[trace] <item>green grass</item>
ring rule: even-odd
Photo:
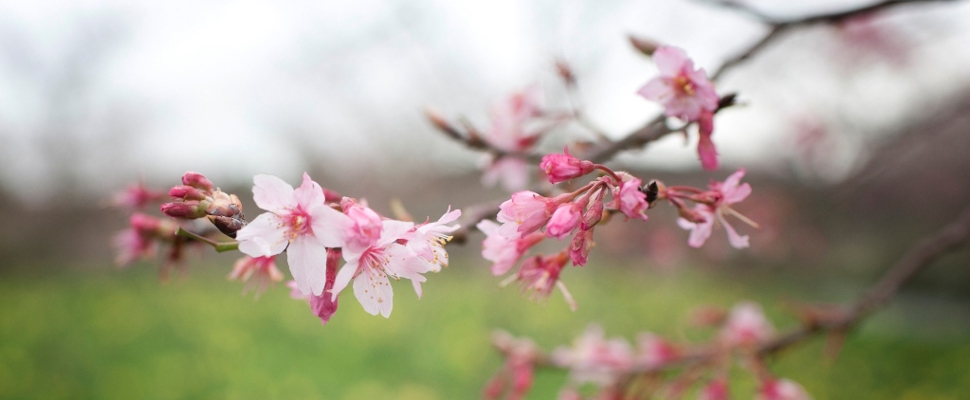
[[[367,315],[352,296],[343,296],[339,311],[328,326],[321,326],[305,304],[291,299],[280,285],[257,300],[240,295],[241,285],[223,280],[228,267],[196,266],[189,276],[160,285],[150,265],[124,271],[63,271],[46,274],[8,273],[0,278],[0,398],[189,399],[193,398],[448,399],[477,398],[481,386],[499,367],[501,361],[488,344],[491,331],[496,328],[535,338],[544,349],[571,342],[592,321],[602,324],[609,335],[630,338],[645,328],[675,338],[700,339],[705,334],[685,325],[688,310],[706,304],[730,305],[741,299],[761,300],[777,326],[793,323],[776,300],[798,298],[788,286],[689,273],[663,274],[627,269],[595,267],[569,270],[563,275],[581,309],[571,313],[557,293],[540,305],[522,298],[514,288],[497,288],[498,279],[488,276],[482,261],[454,262],[452,267],[428,279],[423,300],[418,301],[406,282],[396,282],[394,310],[390,319]],[[957,399],[970,392],[970,335],[916,334],[906,318],[889,310],[852,336],[835,362],[823,359],[820,339],[796,348],[772,364],[773,371],[802,383],[816,398],[875,399]],[[553,398],[566,377],[557,372],[541,372],[530,398]],[[750,384],[742,377],[736,397],[749,399],[751,391],[739,391]]]

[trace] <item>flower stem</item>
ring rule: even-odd
[[[218,252],[223,252],[235,250],[238,250],[239,242],[235,241],[229,242],[218,242],[179,227],[176,233],[177,236],[185,237],[210,245]]]

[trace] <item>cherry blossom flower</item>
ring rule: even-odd
[[[663,45],[652,55],[661,74],[643,86],[638,92],[642,96],[650,100],[656,101],[664,105],[666,115],[688,121],[699,121],[704,113],[710,113],[717,109],[719,99],[713,85],[703,69],[695,69],[692,61],[681,48]]]
[[[698,123],[700,138],[698,144],[698,152],[704,168],[710,170],[717,169],[717,152],[710,137],[713,131],[713,114],[717,110],[719,99],[712,83],[703,69],[694,69],[693,63],[682,49],[670,46],[660,46],[653,55],[661,75],[650,81],[637,92],[649,100],[660,102],[665,108],[665,114],[685,121]]]
[[[769,379],[764,382],[760,388],[758,396],[755,400],[811,400],[811,397],[802,386],[795,382],[787,379]]]
[[[544,197],[534,192],[528,191],[522,191],[513,194],[510,199],[500,204],[500,211],[497,216],[497,220],[503,224],[499,231],[501,235],[510,238],[516,238],[537,231],[546,224],[561,201]]]
[[[433,268],[434,273],[440,271],[441,267],[448,267],[448,254],[444,247],[453,237],[448,234],[460,228],[460,224],[446,225],[455,221],[462,215],[460,210],[451,210],[450,209],[435,222],[429,222],[416,226],[406,237],[407,245],[414,253],[428,261]]]
[[[648,218],[645,213],[649,206],[646,200],[646,194],[640,190],[642,183],[640,179],[631,177],[622,182],[615,196],[618,208],[627,218],[647,220]]]
[[[388,318],[392,310],[393,292],[388,277],[410,279],[416,293],[420,297],[422,293],[420,283],[427,279],[421,274],[436,270],[434,265],[415,253],[405,245],[399,243],[414,227],[413,223],[393,220],[384,220],[380,237],[375,243],[361,251],[351,248],[343,249],[343,256],[346,263],[338,272],[332,292],[332,299],[336,300],[338,294],[353,280],[354,294],[365,310],[372,315],[380,314]]]
[[[491,110],[491,125],[485,132],[483,138],[488,144],[497,149],[511,153],[525,152],[532,148],[547,127],[538,127],[533,124],[541,114],[540,101],[541,93],[535,85],[522,91],[514,93]],[[528,182],[528,171],[526,162],[520,158],[507,156],[499,157],[488,155],[485,161],[485,173],[481,182],[487,186],[492,186],[501,180],[505,189],[510,191],[521,190],[525,188]]]
[[[645,332],[638,335],[637,344],[637,350],[635,356],[635,363],[645,368],[656,368],[678,357],[679,353],[678,349],[664,339],[657,335],[649,332]]]
[[[732,347],[741,346],[753,346],[772,337],[775,332],[774,328],[764,315],[762,309],[758,304],[750,302],[742,302],[732,308],[719,335],[719,339],[725,344]]]
[[[568,148],[564,148],[564,154],[550,154],[543,156],[539,167],[544,171],[548,178],[551,184],[555,184],[583,176],[591,172],[596,168],[593,162],[576,158],[569,154]]]
[[[678,224],[683,228],[691,231],[688,241],[689,246],[696,248],[702,246],[710,236],[716,223],[722,225],[727,232],[730,244],[736,248],[744,248],[749,246],[749,239],[747,235],[741,236],[727,221],[724,215],[732,215],[753,226],[757,227],[756,223],[734,210],[729,206],[743,200],[752,192],[749,183],[739,184],[745,173],[744,169],[740,169],[722,182],[714,182],[709,186],[709,190],[706,194],[709,199],[708,204],[697,204],[692,211],[703,218],[703,222],[692,222],[680,217]]]
[[[498,276],[503,275],[509,271],[521,258],[527,250],[544,239],[545,235],[539,232],[535,232],[520,238],[509,238],[500,234],[500,226],[495,222],[491,220],[482,220],[477,224],[477,228],[487,235],[483,242],[482,257],[489,261],[493,262],[491,269],[493,275]]]
[[[254,257],[244,256],[235,262],[233,269],[228,276],[228,280],[236,280],[247,283],[244,287],[244,293],[254,291],[257,297],[265,290],[269,283],[274,282],[279,282],[283,280],[283,275],[277,268],[275,262],[275,256]]]
[[[523,263],[519,271],[513,278],[519,281],[524,291],[531,292],[534,299],[543,299],[548,297],[551,293],[554,287],[558,287],[563,294],[567,303],[573,311],[576,309],[576,304],[571,295],[565,286],[559,279],[560,274],[562,270],[569,258],[566,252],[561,252],[554,255],[546,256],[537,255],[527,259]]]
[[[521,158],[512,156],[506,156],[498,158],[490,155],[485,158],[483,165],[482,186],[491,187],[501,183],[503,189],[510,192],[524,189],[528,186],[529,180],[529,164]]]
[[[550,237],[554,237],[561,239],[570,234],[578,227],[582,219],[583,205],[576,202],[569,202],[559,206],[552,215],[546,227],[546,234]]]
[[[629,369],[633,364],[633,353],[629,343],[622,339],[618,338],[607,340],[601,327],[597,325],[590,325],[586,330],[583,335],[575,340],[571,348],[560,347],[552,352],[552,362],[558,366],[569,368],[571,379],[578,384],[589,382],[602,386],[612,385],[619,374]]]
[[[266,211],[238,232],[236,237],[239,242],[239,250],[251,257],[272,256],[287,250],[287,261],[292,275],[302,292],[319,296],[323,291],[326,281],[326,269],[327,247],[340,247],[344,245],[349,218],[325,204],[324,192],[320,186],[304,173],[302,185],[295,189],[277,177],[268,175],[258,175],[254,177],[253,197],[258,207]]]
[[[162,192],[148,189],[143,183],[139,182],[138,184],[131,185],[120,191],[113,194],[110,200],[111,205],[116,207],[137,210],[143,209],[147,204],[164,199],[164,193]]]
[[[483,390],[483,398],[492,400],[501,398],[504,393],[505,399],[509,400],[525,398],[534,381],[535,358],[538,352],[538,348],[531,340],[516,338],[506,332],[496,332],[494,339],[495,344],[507,350],[507,357],[503,366],[489,381]]]

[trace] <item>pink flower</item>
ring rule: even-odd
[[[619,338],[607,340],[602,329],[596,325],[590,325],[586,330],[583,335],[575,340],[571,348],[557,348],[552,354],[552,360],[555,365],[569,368],[571,379],[578,384],[589,382],[602,386],[612,385],[618,377],[629,369],[633,364],[633,354],[630,345],[624,340]]]
[[[496,158],[490,154],[486,159],[483,167],[484,171],[481,182],[485,187],[492,187],[500,182],[503,189],[509,192],[523,190],[528,186],[529,180],[529,176],[528,163],[523,159],[516,157],[508,156]]]
[[[299,288],[305,294],[311,293],[318,296],[322,293],[326,282],[326,269],[327,247],[340,247],[344,245],[349,218],[325,204],[324,192],[320,186],[304,173],[302,185],[295,189],[277,177],[268,175],[258,175],[254,177],[253,197],[258,207],[267,211],[237,232],[236,238],[239,242],[239,250],[252,257],[273,256],[287,249],[287,260],[291,273]]]
[[[504,332],[497,332],[494,340],[496,345],[506,350],[506,359],[502,369],[491,378],[483,390],[483,399],[495,399],[504,398],[508,400],[524,399],[532,385],[534,377],[534,364],[538,350],[536,345],[531,340],[515,338]]]
[[[576,306],[575,302],[563,283],[558,279],[562,270],[569,258],[565,252],[561,252],[554,255],[544,257],[539,255],[527,259],[522,265],[515,279],[519,281],[524,291],[531,292],[534,299],[543,299],[548,297],[551,293],[554,287],[558,287],[563,294],[567,303],[571,309],[575,310]]]
[[[698,400],[729,400],[729,394],[727,380],[723,378],[718,378],[711,381],[702,388],[698,396]]]
[[[760,388],[757,400],[811,400],[811,397],[802,386],[795,382],[787,379],[778,379],[780,380],[769,379],[764,382]]]
[[[534,129],[528,129],[527,124],[535,118],[541,115],[540,104],[541,100],[541,93],[536,85],[514,93],[491,110],[491,125],[485,134],[484,140],[494,147],[507,152],[517,152],[530,149],[535,143],[538,138],[537,134],[542,132]]]
[[[343,246],[354,251],[362,251],[377,241],[380,237],[382,230],[382,218],[376,212],[364,205],[358,203],[352,199],[345,197],[341,200],[341,207],[345,213],[349,218],[350,223],[345,227],[346,240]]]
[[[499,231],[501,235],[510,238],[516,238],[537,231],[548,222],[558,205],[557,201],[542,196],[534,192],[528,191],[522,191],[512,194],[511,199],[502,203],[497,218],[498,222],[503,223]]]
[[[583,176],[593,171],[595,166],[593,162],[585,160],[580,160],[570,155],[567,148],[564,148],[564,154],[550,154],[543,156],[540,167],[546,174],[551,183],[555,184]]]
[[[228,277],[229,280],[236,280],[247,283],[244,287],[244,293],[251,291],[255,291],[257,297],[265,290],[269,283],[283,281],[283,276],[277,268],[275,262],[275,256],[256,257],[244,256],[234,263],[233,270]]]
[[[494,276],[502,275],[508,272],[521,258],[528,249],[544,239],[545,235],[539,232],[534,232],[521,238],[509,238],[499,234],[500,226],[495,222],[491,220],[482,220],[477,224],[477,228],[487,235],[483,242],[482,257],[492,262],[491,270]]]
[[[151,258],[155,256],[157,249],[157,240],[169,240],[173,237],[177,227],[173,221],[163,220],[141,213],[136,212],[129,217],[129,228],[120,232],[113,237],[112,244],[116,253],[115,263],[120,267],[125,267],[138,260]]]
[[[704,168],[708,170],[717,169],[717,153],[711,138],[713,130],[713,114],[717,110],[719,99],[712,82],[708,79],[703,69],[694,69],[693,63],[680,48],[669,46],[660,46],[653,56],[660,71],[660,76],[650,81],[637,92],[647,99],[659,102],[665,107],[665,114],[685,121],[698,123],[700,136],[698,147],[698,152]]]
[[[569,251],[570,257],[574,265],[585,266],[588,260],[589,255],[594,245],[593,238],[593,227],[589,229],[581,229],[574,237],[570,244]]]
[[[560,205],[553,214],[546,227],[546,234],[551,237],[555,237],[559,239],[569,235],[580,223],[582,218],[583,206],[575,202],[571,202]]]
[[[453,237],[448,234],[460,228],[460,224],[446,225],[455,221],[462,215],[460,210],[450,210],[449,206],[449,210],[435,222],[429,222],[416,226],[406,237],[408,247],[417,255],[423,258],[431,264],[434,272],[440,271],[441,267],[448,267],[448,255],[444,247]]]
[[[758,304],[750,302],[743,302],[735,306],[731,311],[720,333],[719,337],[722,342],[729,346],[735,347],[740,346],[754,346],[762,342],[771,338],[775,332],[774,328],[764,315],[761,308]]]
[[[696,248],[702,246],[711,235],[715,223],[722,225],[727,232],[730,244],[736,248],[744,248],[749,246],[749,237],[739,235],[735,229],[727,222],[725,215],[732,215],[753,226],[758,227],[755,223],[734,210],[729,206],[744,200],[751,192],[751,187],[747,183],[739,184],[745,172],[742,168],[722,182],[713,182],[709,187],[709,192],[705,193],[708,199],[708,204],[697,204],[692,211],[704,218],[704,222],[692,222],[680,217],[678,224],[683,228],[691,231],[688,241],[689,246]]]
[[[675,359],[678,357],[679,353],[678,349],[662,338],[654,334],[648,332],[642,333],[638,336],[637,345],[636,364],[646,368],[655,368]]]
[[[410,279],[419,298],[422,294],[420,283],[427,279],[421,274],[435,270],[435,266],[415,253],[406,246],[399,243],[414,227],[413,223],[393,220],[384,220],[380,237],[375,243],[361,251],[349,248],[342,251],[346,263],[338,272],[332,292],[332,299],[336,300],[338,294],[353,280],[355,296],[367,312],[373,315],[379,314],[388,318],[392,309],[393,293],[388,277]]]
[[[714,112],[717,108],[719,99],[713,85],[707,77],[703,69],[694,69],[693,63],[682,49],[665,45],[658,48],[653,56],[659,70],[660,76],[650,81],[637,92],[647,99],[659,102],[664,105],[666,115],[688,121],[698,121],[704,112]]]
[[[649,206],[646,200],[646,194],[639,189],[643,182],[640,179],[632,177],[622,182],[616,196],[619,210],[628,218],[647,220],[648,218],[645,213]]]
[[[161,201],[164,197],[164,193],[148,189],[143,183],[139,182],[138,184],[130,185],[123,190],[115,193],[112,197],[110,201],[113,206],[121,208],[125,208],[138,210],[143,209],[146,205],[156,201]]]

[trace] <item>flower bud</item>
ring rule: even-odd
[[[551,237],[555,237],[561,239],[569,234],[580,224],[582,215],[582,206],[577,203],[567,203],[559,206],[553,214],[546,227],[546,234]]]
[[[454,139],[463,140],[463,136],[459,130],[452,125],[439,113],[433,108],[428,107],[424,109],[425,115],[432,124],[441,131]]]
[[[690,222],[700,224],[706,222],[706,218],[700,213],[695,210],[684,207],[678,207],[678,213],[680,217]]]
[[[580,228],[583,230],[589,230],[603,219],[604,205],[598,198],[592,200],[592,204],[587,209],[583,217]]]
[[[205,199],[206,195],[205,193],[198,189],[193,187],[184,185],[179,185],[181,186],[176,186],[169,190],[169,194],[171,197],[186,200],[191,200],[200,201]]]
[[[590,251],[594,245],[593,240],[593,228],[589,229],[581,229],[574,237],[570,245],[570,257],[574,265],[580,266],[584,266],[587,262]]]
[[[652,40],[636,37],[631,35],[628,38],[631,45],[637,50],[643,54],[647,56],[652,56],[655,51],[659,48],[660,44]]]
[[[544,156],[540,164],[540,168],[546,173],[550,182],[555,184],[588,174],[594,170],[595,164],[590,161],[577,159],[569,154],[568,148],[564,148],[564,154],[549,154]]]
[[[190,186],[207,192],[211,192],[214,186],[206,177],[199,173],[190,171],[185,173],[182,177],[182,181],[184,185]]]
[[[177,218],[192,219],[202,218],[206,216],[206,212],[204,208],[200,206],[199,201],[189,201],[185,202],[175,202],[165,203],[161,205],[161,212],[171,217]]]

